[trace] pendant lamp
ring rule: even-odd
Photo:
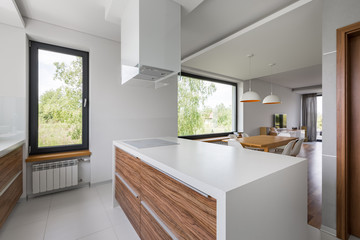
[[[254,55],[252,54],[247,55],[247,56],[249,59],[249,74],[250,78],[249,83],[249,91],[248,91],[243,94],[240,102],[260,102],[261,99],[260,98],[259,94],[251,90],[251,60]]]
[[[272,84],[271,80],[270,82],[270,95],[266,96],[263,101],[263,104],[280,104],[281,102],[280,98],[276,95],[273,95]],[[275,63],[271,64],[268,65],[271,67],[271,72],[272,74],[270,75],[273,75],[273,71],[272,70],[275,65]]]

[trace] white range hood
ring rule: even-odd
[[[148,82],[158,82],[178,74],[181,68],[181,41],[180,37],[181,13],[181,6],[177,3],[171,0],[128,0],[121,16],[121,48],[122,76],[121,83],[123,84],[137,80]]]

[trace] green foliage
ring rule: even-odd
[[[71,138],[65,144],[59,144],[49,138],[55,138],[55,136],[39,130],[39,146],[51,146],[58,145],[77,144],[81,143],[82,133],[82,59],[78,56],[77,59],[69,64],[55,62],[56,71],[54,76],[54,80],[61,81],[64,85],[54,90],[49,90],[40,96],[39,107],[39,128],[46,124],[46,129],[51,132],[51,126],[55,129],[62,131],[59,135],[64,135]],[[50,143],[51,145],[46,145]]]
[[[222,103],[218,105],[217,105],[215,109],[214,119],[216,119],[217,120],[216,125],[224,128],[224,132],[230,132],[232,129],[232,110],[229,106],[227,109],[223,103]]]
[[[203,114],[198,110],[205,106],[204,105],[205,100],[216,90],[215,84],[209,82],[201,81],[187,77],[181,77],[178,83],[178,136],[192,135],[199,134],[204,127]]]
[[[317,130],[322,131],[322,114],[318,114],[317,119]]]

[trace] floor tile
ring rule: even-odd
[[[77,239],[79,240],[117,240],[117,238],[115,232],[113,228],[109,228],[102,231],[100,231],[82,238]]]
[[[45,235],[45,239],[48,240],[66,239],[68,240],[80,238],[96,232],[101,231],[107,228],[112,227],[108,217],[104,211],[99,211],[98,209],[88,210],[90,211],[76,210],[72,212],[60,213],[59,212],[55,213],[50,212],[47,224]]]
[[[22,239],[31,240],[39,240],[43,239],[45,229],[46,225],[46,220],[41,220],[43,221],[39,221],[20,226],[21,227],[13,228],[8,228],[7,225],[3,225],[2,229],[0,231],[0,239],[3,240],[24,240]]]
[[[45,197],[41,198],[30,199],[27,201],[19,202],[14,209],[8,219],[7,222],[9,228],[14,228],[12,227],[18,228],[19,225],[23,226],[24,225],[39,221],[46,221],[48,215],[51,198],[49,197]]]
[[[112,197],[112,184],[111,182],[107,182],[107,183],[95,185],[95,190],[96,190],[101,201],[105,209],[109,209],[113,208]]]
[[[106,212],[113,226],[124,224],[127,224],[128,220],[125,214],[122,209],[119,206],[114,208],[108,209],[107,208]]]
[[[124,224],[118,225],[113,227],[117,236],[119,240],[140,240],[136,232],[129,221],[127,221],[126,224]]]

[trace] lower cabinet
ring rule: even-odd
[[[22,169],[23,151],[23,147],[21,146],[9,153],[4,156],[0,157],[0,228],[4,223],[11,212],[15,206],[21,195],[23,191]]]
[[[126,215],[133,226],[136,232],[140,235],[140,198],[135,192],[131,192],[133,191],[125,181],[117,174],[116,173],[115,180],[116,178],[115,189],[115,197],[121,207]]]
[[[140,169],[136,169],[140,174],[140,186],[139,190],[132,188],[134,184],[125,180],[130,178],[124,178],[118,168],[115,174],[115,197],[121,207],[141,239],[145,240],[170,239],[216,239],[216,199],[203,193],[202,192],[143,162],[141,162]],[[126,152],[121,155],[129,159]]]
[[[6,220],[7,218],[10,214],[13,208],[14,208],[22,193],[23,189],[22,173],[18,175],[16,179],[15,179],[7,190],[0,198],[0,228]]]
[[[154,214],[147,206],[146,203],[142,202],[141,207],[141,239],[152,240],[159,240],[157,239],[169,240],[173,239],[172,235],[166,231],[164,226]]]

